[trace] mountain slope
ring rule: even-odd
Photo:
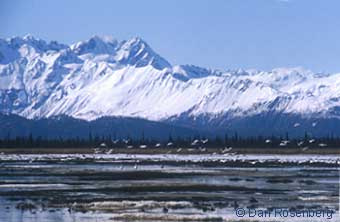
[[[41,118],[64,115],[87,120],[92,120],[104,116],[136,117],[156,121],[168,121],[186,124],[197,121],[201,121],[198,125],[226,122],[220,126],[228,126],[227,122],[235,119],[248,118],[266,113],[290,115],[298,115],[304,118],[340,118],[340,74],[321,74],[298,68],[286,68],[275,69],[269,72],[253,70],[230,70],[224,71],[212,70],[190,65],[174,66],[155,52],[146,42],[139,38],[133,38],[127,41],[118,41],[108,37],[95,37],[69,46],[55,42],[48,43],[30,36],[7,39],[0,41],[0,112],[15,114],[29,118]]]

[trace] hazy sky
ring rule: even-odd
[[[28,33],[40,38],[48,40],[55,40],[65,43],[73,43],[77,41],[84,40],[94,35],[111,35],[120,40],[127,39],[136,36],[142,37],[154,50],[174,64],[194,64],[214,68],[254,68],[267,70],[277,67],[286,67],[301,66],[315,71],[340,72],[340,0],[334,0],[177,0],[156,0],[84,1],[57,0],[53,1],[29,1],[1,0],[0,5],[0,37],[22,36]]]

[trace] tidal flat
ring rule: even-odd
[[[48,222],[67,222],[80,221],[84,222],[127,221],[157,222],[168,221],[321,221],[339,221],[339,168],[340,158],[336,155],[300,154],[294,155],[278,154],[196,153],[155,153],[143,154],[121,153],[108,154],[103,153],[94,153],[74,154],[20,154],[6,153],[0,154],[0,221],[23,222],[41,221]],[[271,210],[278,208],[293,210],[331,210],[335,212],[332,219],[319,218],[279,218],[237,217],[235,213],[236,208]]]

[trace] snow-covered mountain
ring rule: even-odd
[[[283,68],[275,69],[269,72],[254,70],[228,70],[224,71],[212,70],[191,65],[174,66],[155,52],[146,42],[139,38],[133,38],[127,41],[118,41],[109,37],[100,37],[96,36],[86,41],[79,42],[70,46],[53,41],[49,43],[28,35],[22,38],[18,37],[7,39],[0,39],[0,112],[16,114],[29,118],[49,117],[63,114],[77,118],[91,120],[104,116],[116,116],[137,117],[159,121],[173,120],[186,118],[194,120],[203,116],[208,120],[215,121],[221,118],[239,118],[255,116],[264,113],[276,113],[298,115],[306,117],[331,118],[340,118],[340,73],[334,74],[315,73],[301,68]]]

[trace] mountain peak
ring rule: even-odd
[[[127,41],[129,44],[147,44],[141,37],[137,36],[136,36],[134,37],[133,37]]]
[[[71,46],[71,49],[78,55],[85,55],[92,57],[99,55],[108,55],[112,61],[116,62],[122,65],[130,65],[138,67],[143,67],[148,65],[152,65],[155,69],[163,69],[169,67],[171,67],[170,63],[156,53],[142,38],[138,37],[134,37],[130,39],[119,42],[115,39],[110,36],[98,36],[96,35],[85,41],[81,41]]]
[[[10,48],[14,49],[14,50],[19,48],[26,44],[27,45],[31,47],[40,52],[44,52],[50,50],[58,51],[64,49],[69,48],[69,46],[64,44],[59,43],[56,41],[50,41],[49,43],[43,39],[37,38],[30,34],[28,34],[22,37],[18,36],[16,36],[12,37],[5,40],[2,40],[3,44],[5,44]],[[7,54],[9,54],[8,51]]]
[[[71,48],[78,55],[91,53],[96,55],[99,54],[115,54],[116,48],[118,41],[109,36],[100,36],[96,35],[94,36],[93,36],[89,39],[85,41],[81,41],[72,45]]]
[[[22,39],[28,41],[32,41],[39,40],[35,38],[32,34],[29,33],[25,35],[25,37],[24,35]]]
[[[163,58],[154,51],[142,38],[138,37],[134,37],[129,40],[125,41],[122,41],[118,50],[117,51],[117,60],[124,64],[127,64],[134,65],[137,67],[142,67],[148,65],[152,65],[154,68],[159,69],[163,69],[169,67],[171,67],[170,63]]]
[[[122,41],[120,44],[120,49],[127,51],[131,51],[131,52],[135,50],[139,51],[141,54],[141,51],[145,50],[152,51],[154,53],[153,51],[144,40],[139,37],[134,37],[128,40]]]
[[[22,37],[16,36],[13,37],[8,39],[7,40],[8,43],[15,47],[19,47],[23,45],[24,44],[26,44],[38,49],[43,50],[45,49],[47,45],[46,41],[43,40],[35,37],[31,34],[26,34],[26,35]]]
[[[300,66],[298,67],[290,67],[292,68],[282,67],[276,68],[272,70],[273,73],[277,73],[290,74],[297,74],[297,73],[301,74],[305,74],[310,75],[308,74],[313,74],[313,72],[312,71]]]

